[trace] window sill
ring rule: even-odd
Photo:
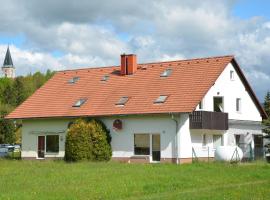
[[[149,157],[151,155],[134,155],[131,157]]]
[[[56,153],[50,152],[46,152],[45,155],[59,155],[59,152],[54,152]]]

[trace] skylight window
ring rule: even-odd
[[[161,76],[159,77],[167,77],[171,75],[172,71],[172,69],[167,69],[159,75]]]
[[[153,102],[158,104],[159,103],[163,103],[167,100],[168,96],[166,95],[161,95]]]
[[[104,75],[101,80],[102,81],[108,81],[108,80],[110,76],[108,75]]]
[[[80,107],[88,100],[86,98],[82,98],[78,100],[78,102],[77,100],[73,106],[74,107]]]
[[[117,103],[116,104],[116,105],[120,105],[124,106],[127,102],[129,99],[129,97],[125,96],[123,97],[121,97]]]
[[[77,82],[80,78],[78,77],[75,77],[71,78],[68,82],[68,83],[73,84]]]

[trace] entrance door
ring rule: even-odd
[[[160,135],[158,134],[153,134],[152,137],[152,161],[160,161],[160,155],[161,157],[160,152]]]
[[[45,148],[45,136],[38,136],[38,158],[44,158]]]
[[[254,135],[254,158],[257,159],[263,158],[264,153],[263,148],[263,136],[261,135]]]

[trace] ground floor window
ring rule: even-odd
[[[222,135],[213,135],[213,147],[216,148],[219,146],[223,146],[223,139]]]
[[[150,161],[152,162],[156,161],[160,161],[161,152],[160,149],[160,134],[143,134],[139,133],[141,134],[134,134],[134,154],[137,155],[145,155],[150,156]]]
[[[240,144],[240,135],[235,135],[235,143],[238,147]]]
[[[134,134],[134,151],[135,155],[150,155],[150,138],[149,134]]]
[[[46,152],[49,153],[58,153],[59,151],[59,135],[47,135],[46,138]]]
[[[206,134],[203,134],[202,137],[202,146],[205,147],[207,146],[207,141]]]

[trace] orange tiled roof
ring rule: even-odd
[[[214,83],[224,69],[232,60],[234,56],[224,56],[218,57],[155,63],[139,64],[136,74],[123,76],[119,75],[120,66],[68,70],[57,72],[50,80],[10,114],[6,118],[28,118],[63,117],[86,116],[101,116],[129,114],[179,113],[180,112],[192,112],[199,102]],[[122,96],[128,96],[129,99],[125,106],[117,106],[115,105]],[[166,102],[162,104],[156,104],[152,103],[161,95],[168,95]],[[75,107],[71,106],[80,98],[87,98],[87,101],[80,107]],[[169,68],[173,70],[169,77],[160,77],[161,72]],[[81,77],[74,85],[67,82],[73,77]],[[109,75],[108,81],[100,81],[104,75]]]

